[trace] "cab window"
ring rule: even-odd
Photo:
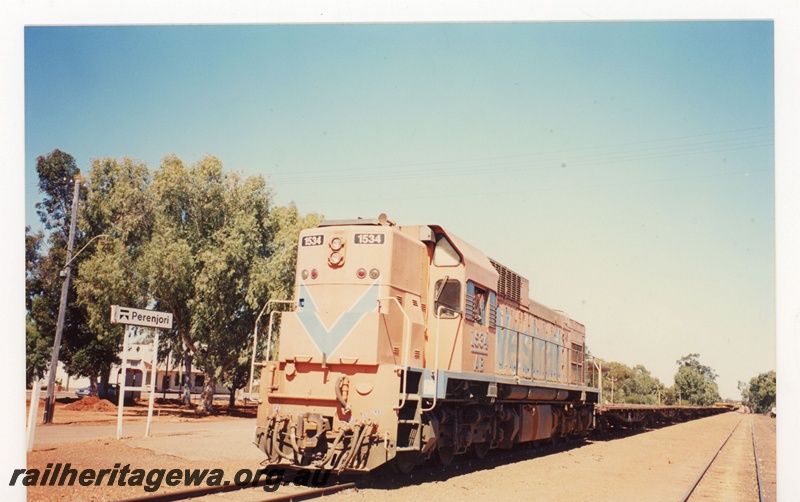
[[[443,267],[458,266],[461,262],[461,257],[454,247],[444,235],[438,235],[433,254],[433,262],[435,266]]]
[[[461,284],[458,280],[446,278],[436,282],[434,291],[435,297],[435,312],[438,317],[440,308],[443,307],[441,314],[441,318],[453,318],[457,316],[460,311]]]

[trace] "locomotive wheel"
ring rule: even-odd
[[[417,463],[418,455],[414,454],[409,454],[409,452],[402,452],[397,455],[391,464],[392,468],[396,473],[405,474],[409,474],[413,469]]]
[[[472,448],[474,456],[478,459],[484,459],[488,453],[491,445],[487,442],[482,443],[473,443]]]
[[[440,465],[444,467],[449,465],[453,460],[455,456],[455,450],[451,447],[439,447],[436,451],[436,459]]]

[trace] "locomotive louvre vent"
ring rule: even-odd
[[[497,293],[501,296],[518,303],[521,301],[521,277],[517,274],[490,258],[490,261],[498,273],[499,275],[497,289]]]
[[[571,357],[571,362],[576,363],[582,362],[583,351],[583,347],[581,344],[577,344],[573,342],[572,344]]]

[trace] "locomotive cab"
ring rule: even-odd
[[[425,367],[425,289],[427,285],[427,246],[420,238],[419,227],[401,229],[384,220],[325,221],[319,227],[301,232],[298,249],[294,310],[282,314],[280,343],[276,359],[265,363],[261,377],[261,395],[263,404],[259,410],[256,441],[273,462],[305,467],[368,470],[392,457],[398,421],[396,410],[401,386],[406,384],[407,367]]]

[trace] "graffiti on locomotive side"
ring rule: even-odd
[[[526,378],[532,378],[533,347],[533,336],[529,335],[526,333],[520,337],[520,358],[519,364],[521,367],[522,376]]]
[[[556,370],[558,363],[558,357],[556,344],[537,337],[537,323],[531,323],[530,327],[523,332],[513,325],[507,311],[505,316],[501,315],[498,318],[497,335],[497,371],[501,374],[518,374],[524,378],[544,377],[546,368],[548,378],[556,377],[561,374]],[[556,328],[556,335],[559,336],[561,330]]]
[[[518,349],[518,339],[517,332],[511,328],[511,314],[510,309],[506,309],[505,314],[501,311],[498,316],[497,333],[497,372],[503,374],[512,374],[516,373]]]

